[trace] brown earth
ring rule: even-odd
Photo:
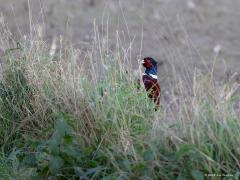
[[[236,72],[240,73],[240,1],[236,0],[178,0],[94,0],[29,0],[30,4],[30,12],[29,7],[28,0],[0,0],[0,22],[6,22],[11,30],[13,39],[17,40],[24,35],[29,33],[30,29],[39,26],[45,27],[46,38],[50,40],[61,35],[70,37],[76,48],[81,48],[86,47],[93,38],[94,34],[93,29],[93,23],[96,18],[96,23],[100,25],[98,29],[105,39],[109,39],[109,48],[116,43],[116,31],[118,31],[122,38],[122,44],[127,46],[131,40],[133,41],[131,61],[135,64],[137,58],[144,56],[152,56],[166,65],[160,67],[160,75],[164,78],[170,64],[175,64],[179,70],[185,65],[190,68],[198,67],[204,69],[211,68],[215,59],[215,72],[216,77],[224,78],[229,74]],[[0,42],[1,49],[6,49],[5,44]],[[29,24],[29,14],[33,18]],[[126,34],[124,39],[122,34]]]

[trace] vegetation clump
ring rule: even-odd
[[[115,179],[119,178],[130,179],[192,179],[201,180],[212,174],[218,175],[218,179],[230,177],[238,179],[240,175],[240,154],[238,140],[240,136],[240,119],[233,107],[233,103],[240,98],[238,94],[228,95],[236,85],[229,83],[222,83],[215,84],[211,76],[198,71],[193,72],[192,82],[186,84],[183,78],[173,74],[173,81],[179,82],[171,86],[171,102],[163,100],[159,111],[154,110],[155,104],[149,100],[145,91],[137,88],[133,75],[127,73],[130,66],[124,66],[127,56],[124,52],[97,55],[94,49],[88,52],[82,65],[77,64],[77,52],[72,49],[63,56],[59,55],[49,56],[46,49],[42,46],[35,51],[33,47],[22,50],[24,59],[9,55],[5,58],[5,68],[3,77],[0,83],[0,138],[1,151],[0,156],[0,179]],[[101,58],[95,61],[94,55]],[[92,71],[86,72],[86,67]],[[112,66],[106,67],[106,63]]]

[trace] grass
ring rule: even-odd
[[[70,47],[61,47],[58,53],[49,53],[49,48],[43,41],[35,39],[23,47],[2,57],[4,61],[4,68],[3,77],[0,84],[0,140],[1,147],[0,160],[0,175],[1,179],[105,179],[194,179],[199,180],[215,174],[215,179],[228,178],[236,179],[240,178],[240,152],[239,148],[240,126],[240,120],[232,104],[240,98],[238,94],[234,93],[237,86],[232,81],[216,83],[210,73],[204,73],[196,69],[189,73],[193,75],[188,77],[192,82],[187,82],[185,76],[178,76],[173,70],[171,75],[173,82],[170,87],[171,90],[168,95],[170,99],[166,101],[162,98],[162,105],[159,111],[155,112],[153,103],[148,99],[145,90],[137,88],[136,79],[131,73],[131,68],[127,51],[118,48],[117,52],[107,52],[100,40],[93,41],[93,46],[82,54]],[[81,58],[81,63],[77,60]]]

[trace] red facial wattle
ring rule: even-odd
[[[144,59],[142,65],[146,68],[151,68],[153,66],[150,60],[146,59],[145,61]]]

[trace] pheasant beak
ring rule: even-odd
[[[141,59],[138,59],[138,63],[142,65],[146,62],[145,61]]]

